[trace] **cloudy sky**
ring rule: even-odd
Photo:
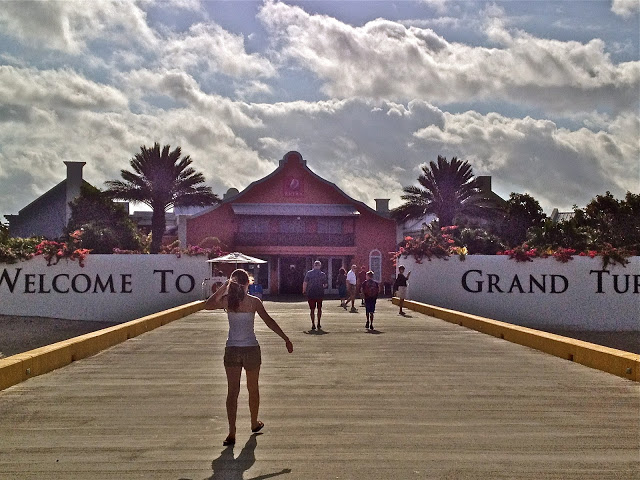
[[[85,1],[3,1],[0,10],[0,215],[15,213],[65,177],[64,160],[86,161],[85,180],[102,189],[106,180],[116,179],[142,145],[163,144],[182,147],[219,196],[230,187],[241,189],[274,170],[286,151],[299,150],[312,170],[373,207],[375,198],[390,198],[392,207],[399,205],[403,186],[414,184],[421,165],[441,155],[469,160],[476,175],[492,175],[494,191],[506,198],[510,192],[530,193],[549,214],[552,208],[569,209],[609,190],[619,198],[628,190],[640,192],[640,0],[484,1],[425,0],[419,1],[202,1],[195,0]]]

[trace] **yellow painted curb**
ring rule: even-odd
[[[474,315],[409,300],[404,300],[403,306],[412,310],[506,340],[515,343],[542,351],[549,354],[634,381],[640,381],[640,355],[542,331],[498,321]],[[393,297],[392,301],[394,305],[399,305],[399,298]]]
[[[22,353],[10,356],[0,360],[0,391],[28,379],[70,364],[74,361],[94,355],[99,352],[117,344],[171,322],[192,314],[204,308],[204,301],[197,301],[159,312],[128,322],[45,346]]]

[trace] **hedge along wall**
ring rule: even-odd
[[[548,327],[602,331],[640,331],[640,257],[632,257],[626,268],[619,265],[609,266],[603,271],[601,258],[575,257],[567,263],[561,263],[553,258],[535,259],[531,262],[521,263],[504,256],[490,256],[470,255],[463,261],[456,257],[451,257],[447,260],[436,259],[417,264],[411,256],[398,259],[398,265],[403,264],[411,273],[408,289],[408,299],[486,317],[522,326],[541,329]]]
[[[179,258],[174,255],[91,255],[86,256],[84,269],[75,261],[62,259],[58,264],[49,266],[41,256],[16,264],[0,264],[0,314],[9,315],[49,317],[67,319],[124,322],[203,298],[201,283],[208,276],[209,265],[205,256],[190,257],[185,255]]]

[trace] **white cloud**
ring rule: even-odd
[[[151,46],[157,42],[157,38],[146,22],[146,14],[134,2],[122,2],[114,0],[105,0],[90,2],[76,0],[54,1],[10,1],[3,2],[0,11],[0,26],[4,27],[5,32],[32,46],[57,50],[76,55],[86,50],[87,42],[98,38],[102,40],[109,39],[118,44],[134,44]]]
[[[450,42],[431,30],[380,19],[355,27],[326,16],[308,14],[300,8],[279,3],[267,2],[258,16],[276,41],[282,55],[314,73],[324,82],[323,89],[330,97],[345,98],[358,96],[405,101],[414,98],[421,98],[437,104],[474,101],[506,101],[559,113],[601,109],[619,112],[637,110],[637,93],[640,86],[640,61],[614,65],[606,52],[603,40],[595,39],[585,43],[544,39],[519,31],[509,32],[500,16],[500,9],[487,9],[486,33],[490,38],[503,46],[497,49]]]
[[[477,20],[473,20],[468,18],[464,18],[445,16],[440,16],[440,17],[424,19],[423,18],[415,19],[398,20],[399,23],[407,27],[432,28],[452,30],[455,30],[463,28],[472,30],[480,26],[480,24]]]
[[[161,57],[161,64],[166,68],[177,68],[189,71],[195,69],[204,69],[209,72],[220,73],[233,77],[272,77],[276,75],[276,69],[268,60],[257,54],[248,54],[245,49],[243,36],[232,34],[216,24],[210,23],[201,23],[191,26],[187,33],[171,35],[163,45]]]
[[[262,137],[258,139],[258,144],[260,149],[266,158],[277,158],[290,151],[299,150],[299,140],[295,139],[287,141],[283,141],[272,137]]]
[[[238,98],[245,99],[249,99],[254,97],[258,95],[270,95],[273,93],[273,89],[266,83],[255,80],[248,83],[237,88],[235,92]]]
[[[202,8],[200,0],[164,0],[162,1],[178,9],[197,11],[202,11]]]
[[[611,9],[614,13],[623,17],[624,18],[630,18],[633,14],[637,15],[640,11],[640,2],[637,0],[613,0]]]
[[[0,66],[0,105],[16,105],[28,108],[52,109],[61,114],[64,109],[112,109],[119,110],[127,107],[128,98],[114,87],[93,82],[70,70],[38,70],[31,68],[17,68],[9,66]]]
[[[567,130],[546,119],[512,118],[497,114],[482,115],[472,111],[459,114],[449,114],[420,99],[405,103],[359,99],[263,104],[240,102],[203,92],[194,78],[181,71],[139,70],[118,76],[119,91],[115,87],[103,88],[69,72],[38,72],[4,67],[0,103],[16,95],[10,115],[0,114],[0,162],[2,166],[1,213],[14,213],[64,177],[63,160],[86,160],[85,179],[102,188],[105,180],[116,178],[141,146],[158,142],[182,147],[184,154],[189,154],[217,193],[222,194],[231,186],[240,189],[271,172],[287,150],[300,150],[312,170],[342,188],[347,194],[374,207],[374,198],[391,198],[391,207],[399,205],[402,186],[414,184],[421,164],[435,159],[437,155],[454,156],[470,161],[476,174],[493,174],[494,186],[507,185],[515,191],[532,193],[548,211],[553,207],[569,208],[573,203],[585,204],[595,195],[608,190],[619,196],[627,189],[637,190],[639,121],[637,115],[627,114],[611,118],[593,113],[589,129]],[[152,94],[168,96],[180,105],[164,109],[147,104],[144,97]],[[91,93],[80,103],[66,97],[78,83]],[[127,108],[121,91],[130,92],[130,104],[136,104],[135,113]]]
[[[426,146],[439,150],[446,156],[458,156],[471,162],[476,174],[491,174],[499,181],[516,187],[520,191],[529,190],[548,209],[557,206],[568,208],[574,203],[583,205],[596,195],[608,190],[622,196],[626,190],[638,191],[640,176],[638,136],[638,116],[627,114],[619,116],[605,130],[593,131],[584,128],[574,131],[559,127],[551,121],[527,117],[523,119],[508,118],[498,114],[481,115],[472,111],[459,114],[445,114],[445,127],[428,126],[416,132],[415,136],[423,141]]]
[[[156,141],[174,146],[181,145],[185,154],[191,155],[197,168],[203,171],[216,192],[223,193],[229,187],[243,188],[251,181],[272,171],[276,162],[262,158],[233,130],[239,126],[250,129],[260,126],[261,122],[243,112],[244,105],[219,96],[204,94],[192,78],[182,72],[161,72],[137,71],[119,78],[124,90],[133,90],[132,102],[137,104],[142,113],[129,111],[127,97],[114,87],[99,85],[69,71],[41,71],[0,66],[0,184],[1,214],[15,213],[64,178],[64,160],[86,160],[85,179],[101,188],[105,180],[118,178],[120,168],[128,168],[129,159],[138,152],[141,145],[151,145]],[[145,103],[141,97],[151,92],[164,92],[183,102],[185,107],[166,110]],[[140,97],[136,98],[134,88],[137,84]]]
[[[51,66],[35,68],[37,61],[8,49],[0,53],[6,65],[0,67],[0,214],[15,212],[64,178],[64,160],[86,160],[85,178],[100,188],[105,180],[115,179],[140,147],[158,142],[182,147],[219,195],[231,187],[242,188],[271,172],[287,150],[299,150],[313,171],[333,182],[350,195],[373,206],[375,198],[391,198],[392,207],[400,204],[401,187],[415,183],[421,164],[443,155],[471,161],[476,174],[489,174],[505,196],[511,191],[530,192],[547,209],[582,204],[608,189],[616,195],[638,188],[640,122],[637,114],[640,62],[614,64],[606,52],[613,47],[596,38],[586,43],[549,40],[509,27],[509,21],[498,7],[487,8],[473,26],[500,48],[489,48],[453,42],[414,21],[400,23],[379,19],[357,27],[281,3],[267,3],[259,15],[274,43],[266,53],[252,53],[245,48],[245,37],[207,21],[181,31],[150,30],[144,11],[152,2],[122,3],[87,2],[83,12],[75,2],[19,2],[30,6],[25,14],[9,2],[0,14],[0,26],[5,34],[37,48]],[[313,86],[297,86],[292,98],[302,91],[311,99],[318,78],[331,98],[323,101],[256,102],[288,87],[290,71],[278,62],[293,61],[292,69]],[[467,101],[485,102],[486,111],[509,101],[521,112],[534,104],[537,114],[489,113],[447,113],[442,105],[454,102],[459,111]],[[201,11],[195,2],[175,0],[172,9]],[[545,119],[544,110],[560,113]]]
[[[215,118],[219,117],[225,119],[225,124],[233,126],[259,126],[259,120],[249,117],[239,108],[240,104],[222,96],[204,93],[195,79],[188,74],[179,70],[167,70],[159,69],[154,71],[143,69],[119,75],[119,81],[122,85],[122,89],[127,91],[131,97],[137,98],[138,102],[144,106],[144,96],[149,95],[163,95],[183,106],[201,113],[206,113]]]
[[[437,12],[441,14],[445,13],[447,10],[447,4],[450,0],[421,0],[421,3],[427,4],[431,7]]]

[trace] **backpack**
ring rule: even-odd
[[[373,280],[368,280],[363,283],[362,288],[363,294],[365,298],[370,298],[377,297],[379,292],[379,287],[378,283]]]

